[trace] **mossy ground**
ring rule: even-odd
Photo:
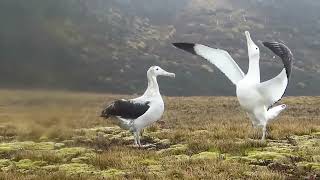
[[[116,126],[113,121],[100,119],[98,115],[104,104],[116,98],[121,98],[129,96],[120,96],[96,94],[37,91],[9,91],[1,90],[0,95],[1,108],[0,115],[0,179],[127,179],[192,179],[196,178],[209,179],[282,179],[320,177],[320,97],[289,97],[282,101],[288,105],[288,109],[276,120],[270,124],[268,139],[265,143],[259,141],[260,131],[252,129],[250,122],[239,106],[235,98],[229,97],[176,97],[165,98],[166,110],[162,120],[143,132],[142,142],[149,145],[143,148],[134,147],[132,135]]]

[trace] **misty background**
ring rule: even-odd
[[[282,64],[279,58],[274,59],[271,51],[261,45],[261,41],[282,41],[290,47],[295,57],[292,78],[286,95],[320,95],[320,1],[315,0],[160,0],[22,0],[0,0],[0,88],[27,88],[56,89],[130,94],[143,92],[146,87],[146,71],[152,65],[158,65],[168,71],[176,73],[176,79],[164,78],[159,78],[161,93],[168,95],[235,95],[234,87],[228,79],[216,68],[198,57],[193,56],[172,47],[171,43],[179,41],[188,42],[196,42],[227,50],[246,73],[248,62],[246,42],[244,34],[246,30],[250,31],[253,39],[260,46],[261,54],[260,66],[262,70],[262,80],[266,80],[275,76],[282,70]]]

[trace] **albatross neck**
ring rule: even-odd
[[[249,58],[249,67],[248,72],[246,76],[255,82],[260,82],[260,72],[259,61],[260,57],[257,57],[253,58]]]
[[[151,76],[148,76],[148,85],[147,89],[144,94],[144,96],[153,96],[160,95],[159,88],[157,81],[157,77],[153,75],[149,75]]]

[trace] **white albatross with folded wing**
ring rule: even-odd
[[[116,117],[119,121],[120,125],[123,129],[127,129],[134,133],[135,145],[141,147],[140,138],[140,133],[143,128],[150,125],[158,120],[162,117],[164,110],[164,103],[160,93],[159,88],[157,81],[157,76],[164,76],[175,77],[175,73],[170,73],[164,70],[158,66],[151,66],[147,72],[148,86],[146,90],[143,95],[139,97],[134,99],[124,100],[125,99],[115,101],[105,108],[101,113],[101,117],[108,118],[112,116]]]
[[[277,42],[263,42],[264,46],[268,47],[272,51],[281,58],[284,65],[283,69],[277,76],[270,80],[264,82],[260,82],[260,69],[259,65],[260,55],[260,51],[257,45],[252,40],[248,31],[245,32],[247,41],[249,60],[249,68],[247,74],[244,74],[243,72],[227,51],[211,48],[205,45],[190,43],[173,43],[174,46],[181,49],[196,55],[200,56],[213,64],[226,75],[236,87],[236,92],[238,100],[241,106],[247,113],[254,127],[262,127],[263,133],[262,140],[265,140],[267,122],[277,117],[286,107],[285,103],[274,107],[271,107],[282,98],[286,90],[290,77],[292,66],[293,56],[289,48],[284,44]]]

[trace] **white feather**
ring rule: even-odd
[[[286,88],[288,84],[288,81],[285,69],[283,69],[279,75],[272,79],[264,82],[257,85],[258,90],[261,94],[264,100],[264,104],[266,107],[270,107],[271,106],[275,103],[280,100],[285,92]]]
[[[232,83],[236,85],[238,82],[244,78],[244,74],[240,67],[237,64],[233,59],[228,52],[220,49],[214,49],[204,45],[198,44],[197,43],[194,47],[196,54],[202,57],[207,60],[211,63],[213,64],[221,71],[230,79]]]

